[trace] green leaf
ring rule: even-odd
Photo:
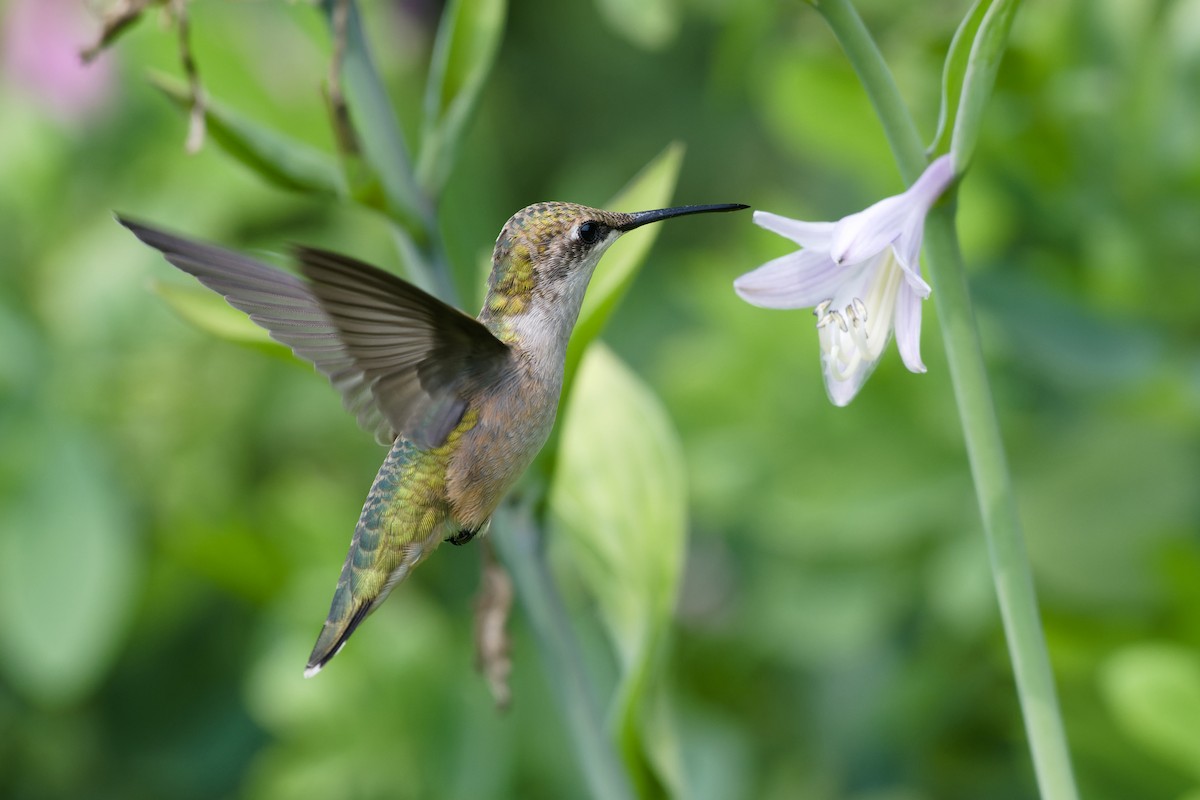
[[[598,335],[632,282],[654,243],[661,225],[648,225],[618,240],[602,259],[593,276],[567,351],[563,398],[567,397],[575,373],[585,350]],[[653,160],[622,190],[606,204],[606,208],[623,211],[649,210],[668,206],[672,198],[685,151],[683,143],[674,142]]]
[[[85,431],[66,432],[55,427],[25,441],[6,441],[6,458],[32,459],[33,463],[22,463],[20,473],[6,469],[1,472],[25,476],[24,485],[0,488],[5,495],[0,512],[0,666],[15,688],[34,701],[53,706],[73,703],[86,696],[112,664],[126,631],[138,590],[137,574],[139,569],[133,529],[126,502],[111,481],[112,468]]]
[[[647,50],[657,50],[669,44],[679,32],[681,19],[677,0],[597,0],[598,9],[606,23],[618,34],[633,44]]]
[[[589,348],[565,414],[557,467],[548,495],[548,509],[559,533],[554,542],[562,546],[593,598],[618,658],[621,678],[609,713],[620,749],[643,797],[670,788],[675,796],[685,796],[675,756],[674,735],[663,712],[659,681],[665,642],[680,580],[685,543],[686,507],[685,466],[681,443],[659,399],[605,346]]]
[[[1200,652],[1170,643],[1145,643],[1124,648],[1113,655],[1103,664],[1100,673],[1100,688],[1111,711],[1127,734],[1147,749],[1191,775],[1200,777],[1200,738],[1197,734],[1197,722],[1200,718]]]
[[[943,68],[941,104],[936,134],[927,151],[930,156],[939,155],[949,150],[951,136],[958,113],[970,52],[975,36],[992,0],[977,0],[959,26],[951,42]]]
[[[371,55],[356,2],[348,0],[345,50],[342,65],[342,83],[353,124],[370,173],[378,178],[386,202],[385,211],[418,241],[425,241],[433,228],[430,209],[416,182],[404,137],[391,105],[391,101]],[[333,8],[337,0],[324,0],[323,6],[332,26]],[[357,172],[360,166],[356,164],[351,167]]]
[[[156,281],[152,281],[152,288],[182,318],[199,329],[225,340],[253,347],[291,358],[290,349],[270,338],[268,332],[251,321],[245,313],[232,307],[218,294],[198,284],[190,285]]]
[[[228,154],[248,167],[269,183],[286,189],[303,192],[339,196],[345,194],[345,188],[338,165],[332,156],[256,123],[212,101],[208,101],[204,109],[208,136]],[[164,75],[150,74],[150,82],[186,113],[191,105],[190,93],[184,84]]]
[[[960,174],[965,170],[972,156],[986,106],[993,89],[996,75],[1006,48],[1009,34],[1020,0],[994,0],[981,21],[971,47],[962,81],[962,90],[958,109],[954,119],[950,150],[954,157],[956,169]]]
[[[435,45],[430,73],[426,89],[424,131],[417,169],[418,182],[430,196],[437,196],[443,188],[455,161],[465,125],[475,108],[482,88],[491,69],[503,35],[508,0],[453,0],[444,12]]]
[[[598,337],[607,321],[630,286],[653,245],[662,226],[656,224],[646,226],[616,242],[601,260],[592,278],[566,352],[563,387],[560,402],[565,405],[569,397],[580,362],[591,343]],[[649,210],[669,206],[686,149],[681,142],[673,142],[649,163],[619,192],[604,206],[609,209],[627,211]],[[556,427],[535,465],[535,472],[545,476],[553,475],[558,452],[557,440],[560,428]]]

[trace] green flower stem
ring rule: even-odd
[[[988,543],[990,562],[1041,795],[1048,800],[1076,800],[1077,794],[1051,667],[1041,625],[1034,585],[1005,456],[1005,452],[989,386],[956,233],[953,203],[943,203],[932,212],[926,222],[925,258],[935,288],[934,297],[943,333],[945,348]]]
[[[553,689],[592,796],[601,800],[631,800],[635,796],[628,777],[610,739],[563,602],[542,552],[539,531],[528,507],[510,506],[498,510],[495,516],[493,542],[512,577],[519,598],[537,638],[548,682]]]
[[[1044,800],[1074,800],[1078,797],[1035,594],[1034,586],[981,349],[955,229],[953,204],[946,201],[932,211],[926,223],[925,256],[935,290],[933,294],[942,327],[946,354],[989,549],[990,563],[1040,792]],[[927,164],[917,130],[882,57],[849,0],[821,0],[815,3],[845,50],[873,102],[905,180],[911,184]]]

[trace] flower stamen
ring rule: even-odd
[[[850,337],[854,343],[858,352],[865,354],[869,352],[868,337],[868,331],[866,326],[857,317],[850,333]]]

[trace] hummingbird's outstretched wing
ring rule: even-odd
[[[461,419],[469,392],[499,379],[512,352],[476,320],[393,275],[353,259],[310,248],[295,250],[306,281],[265,263],[225,249],[185,239],[118,216],[141,241],[162,252],[168,261],[225,297],[228,302],[326,375],[343,396],[344,405],[382,443],[390,443],[401,433],[425,450],[441,445]]]

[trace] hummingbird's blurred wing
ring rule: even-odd
[[[168,261],[220,295],[329,378],[358,422],[386,445],[402,434],[424,449],[440,446],[457,425],[466,409],[465,396],[501,378],[512,352],[476,320],[393,275],[356,260],[311,248],[298,248],[296,254],[306,281],[265,263],[225,249],[193,241],[118,217],[141,241],[161,251]]]
[[[294,251],[302,270],[324,311],[331,317],[351,364],[340,379],[368,387],[374,403],[394,429],[425,449],[441,445],[460,421],[466,409],[465,397],[495,383],[505,373],[513,352],[492,334],[482,323],[390,273],[343,255],[301,246]],[[350,398],[333,374],[330,380]]]

